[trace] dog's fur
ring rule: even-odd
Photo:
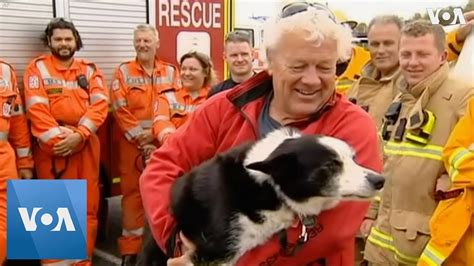
[[[374,195],[375,191],[383,186],[384,178],[372,171],[354,163],[354,152],[345,142],[331,137],[311,135],[303,136],[297,131],[288,128],[284,128],[270,133],[264,138],[256,142],[242,145],[212,158],[178,179],[172,187],[171,200],[171,210],[182,233],[197,246],[192,261],[196,263],[234,263],[243,253],[265,242],[278,231],[289,227],[297,216],[317,215],[322,211],[336,206],[339,200],[344,197],[368,198]]]

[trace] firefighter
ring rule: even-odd
[[[381,126],[384,113],[393,98],[398,94],[398,90],[393,84],[400,76],[398,57],[399,41],[401,28],[403,27],[403,21],[398,17],[394,15],[386,15],[376,17],[369,22],[368,33],[368,46],[371,56],[371,60],[362,68],[361,76],[347,92],[347,97],[368,111],[379,127]],[[467,35],[472,27],[472,22],[474,22],[474,11],[465,13],[465,18],[469,23],[446,35],[448,55],[447,60],[450,61],[457,59]]]
[[[120,153],[119,158],[119,171],[121,178],[122,206],[122,235],[118,240],[118,246],[123,259],[123,265],[133,265],[141,248],[143,237],[145,218],[138,186],[138,180],[144,165],[143,153],[157,146],[152,133],[153,107],[160,91],[172,88],[177,88],[178,71],[175,66],[160,60],[156,56],[160,41],[158,32],[155,27],[147,24],[141,24],[134,29],[133,40],[136,55],[136,59],[122,63],[115,72],[110,95],[114,114],[117,122],[122,132],[119,142]]]
[[[347,97],[367,111],[372,117],[376,123],[379,129],[382,124],[384,114],[394,97],[399,93],[397,87],[393,85],[400,76],[398,54],[400,34],[403,26],[403,22],[399,17],[392,15],[385,15],[373,18],[369,24],[368,31],[368,47],[371,54],[371,59],[363,69],[360,77],[347,92]],[[378,204],[378,197],[376,197],[371,206],[361,227],[361,234],[367,236],[369,232],[374,220],[377,216]],[[466,38],[465,33],[470,31],[470,25],[465,25],[455,32],[458,38],[458,42],[452,38],[456,35],[450,32],[447,36],[448,47],[458,47],[455,49],[461,49],[463,40]],[[448,61],[456,59],[459,52],[454,53],[452,49],[448,49]],[[474,12],[467,12],[466,17],[470,22],[474,17]]]
[[[394,15],[386,15],[373,18],[369,24],[368,31],[368,46],[372,58],[362,70],[362,75],[347,92],[347,96],[352,102],[356,103],[369,113],[376,124],[377,128],[380,128],[384,112],[398,92],[394,82],[399,76],[398,52],[400,35],[403,22],[400,18]],[[376,218],[378,207],[377,200],[371,206],[361,227],[361,233],[356,240],[356,265],[363,265],[363,251],[365,247],[365,238],[370,230],[371,221]],[[376,200],[380,197],[375,197]]]
[[[169,135],[175,132],[177,128],[184,124],[190,115],[199,105],[205,101],[209,92],[211,86],[215,84],[216,77],[211,60],[207,55],[199,52],[190,52],[183,55],[180,59],[180,77],[182,84],[182,88],[178,89],[173,88],[163,91],[158,100],[156,105],[155,116],[153,123],[153,133],[161,145],[165,142]]]
[[[20,178],[25,179],[29,179],[33,177],[33,160],[31,154],[30,136],[25,115],[21,97],[19,93],[15,72],[12,66],[4,61],[0,60],[0,105],[2,109],[0,116],[0,160],[3,164],[0,168],[0,266],[6,260],[6,206],[7,202],[6,195],[7,180]]]
[[[97,230],[97,216],[99,197],[99,158],[100,152],[99,139],[95,133],[106,118],[108,110],[108,93],[106,89],[104,77],[95,64],[82,59],[73,58],[75,53],[83,47],[79,33],[72,22],[63,18],[54,18],[47,26],[44,32],[43,39],[45,46],[49,47],[51,54],[40,56],[31,61],[27,68],[24,76],[25,98],[27,113],[31,123],[31,129],[35,142],[33,153],[36,167],[36,174],[39,179],[87,179],[87,253],[88,259],[81,261],[66,261],[78,265],[90,265],[90,259],[94,249]],[[45,266],[58,260],[44,260]]]
[[[448,193],[438,192],[441,197],[440,202],[433,215],[430,228],[432,233],[432,238],[424,250],[417,266],[442,265],[454,266],[461,265],[474,265],[474,161],[474,98],[472,98],[466,113],[453,130],[443,152],[443,158],[446,169],[449,174],[448,184],[452,185]]]
[[[358,104],[369,113],[376,123],[378,129],[382,123],[383,114],[393,99],[398,93],[396,86],[394,86],[394,82],[399,76],[399,64],[398,59],[399,39],[403,25],[403,21],[398,16],[392,15],[376,17],[370,21],[368,29],[368,46],[372,58],[362,71],[362,75],[347,92],[347,97]]]
[[[371,58],[373,58],[373,52],[370,52],[370,43],[369,46],[369,51],[360,46],[353,46],[351,57],[348,61],[338,63],[337,87],[337,91],[343,94],[346,94],[348,90],[354,86],[354,84],[367,70],[363,70],[366,65],[371,62]],[[447,34],[448,50],[448,61],[455,60],[460,53],[464,42],[469,32],[470,24],[465,27],[460,27],[457,31],[453,31]],[[474,11],[470,11],[464,15],[467,20],[472,20],[474,17]],[[369,27],[369,33],[370,31],[370,25]]]
[[[384,151],[385,157],[384,170],[387,180],[382,193],[378,216],[370,232],[363,257],[372,265],[395,265],[416,264],[420,255],[430,236],[429,220],[437,204],[434,195],[436,184],[441,182],[446,174],[442,161],[442,150],[452,129],[465,109],[468,99],[474,95],[474,90],[463,83],[448,77],[449,71],[445,46],[445,33],[441,26],[424,21],[415,21],[402,28],[399,52],[400,69],[402,77],[395,85],[400,91],[385,112],[381,133],[385,142]]]

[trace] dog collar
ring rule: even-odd
[[[317,223],[317,216],[299,216],[298,218],[302,225],[302,229],[297,241],[295,245],[288,244],[287,237],[287,229],[283,229],[278,233],[281,246],[286,256],[292,256],[296,254],[303,246],[308,240],[309,236],[308,229],[314,228]]]
[[[298,245],[299,243],[303,244],[307,242],[308,240],[308,233],[307,229],[314,228],[314,225],[315,227],[317,217],[315,216],[304,216],[299,218],[302,224],[302,229],[301,233],[298,238]]]

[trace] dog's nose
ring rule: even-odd
[[[378,190],[382,188],[384,186],[385,178],[382,176],[377,174],[369,173],[368,173],[366,177],[371,185],[376,189]]]

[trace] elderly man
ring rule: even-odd
[[[357,161],[364,166],[380,172],[382,165],[375,126],[369,116],[361,109],[352,104],[335,92],[335,82],[336,64],[338,59],[346,57],[351,47],[351,34],[324,11],[317,10],[309,5],[295,13],[283,10],[281,17],[271,25],[265,35],[268,63],[269,67],[268,72],[262,72],[228,92],[214,97],[200,107],[185,126],[179,129],[160,149],[153,153],[151,161],[140,179],[140,185],[146,213],[154,236],[161,248],[176,257],[180,253],[175,244],[179,234],[172,216],[169,212],[170,187],[176,178],[218,153],[223,152],[247,141],[256,140],[271,131],[282,126],[294,126],[306,134],[323,134],[340,138],[353,146],[357,154]],[[270,263],[274,265],[304,265],[324,261],[329,265],[351,265],[354,259],[354,239],[369,204],[358,202],[343,202],[333,209],[319,215],[317,228],[298,252],[292,256],[285,256],[276,237],[272,238],[269,242],[245,254],[239,261],[238,265],[255,265]],[[302,229],[301,221],[297,220],[294,227],[288,229],[287,238],[289,243],[296,243],[298,236]],[[186,259],[186,255],[170,261],[170,265]]]
[[[384,166],[387,182],[382,193],[378,216],[370,232],[364,256],[373,265],[397,265],[416,264],[423,249],[430,238],[429,221],[437,204],[433,196],[438,184],[443,182],[447,175],[442,162],[442,150],[454,126],[466,108],[468,99],[474,95],[474,91],[462,83],[448,77],[449,68],[445,46],[445,34],[442,27],[425,21],[416,21],[407,25],[402,29],[400,41],[399,59],[402,78],[396,85],[401,92],[387,109],[382,127],[382,136],[385,142],[384,151],[386,158]]]
[[[144,161],[142,156],[146,156],[147,149],[158,145],[152,133],[152,125],[154,114],[154,105],[161,90],[177,87],[178,71],[174,65],[161,61],[155,56],[159,45],[159,36],[157,31],[152,25],[142,24],[135,28],[133,36],[134,47],[136,51],[136,59],[121,63],[115,72],[115,78],[112,83],[111,96],[112,104],[116,121],[123,133],[119,141],[120,149],[119,170],[121,178],[122,204],[122,235],[117,242],[122,256],[124,265],[133,265],[141,248],[145,221],[144,212],[138,185],[138,180],[142,170],[137,164],[137,161]]]

